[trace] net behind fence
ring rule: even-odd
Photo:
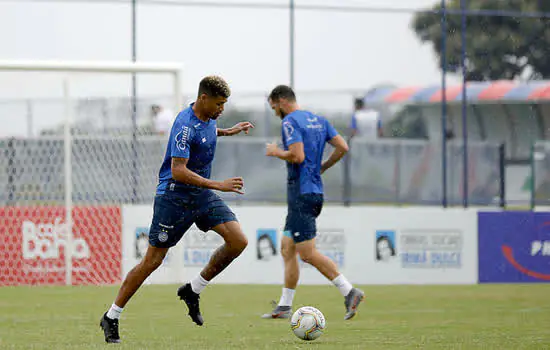
[[[347,158],[325,173],[323,179],[327,200],[337,202],[350,201],[360,203],[376,202],[434,204],[440,203],[442,195],[441,174],[442,160],[440,146],[424,142],[406,141],[369,142],[357,140],[351,144],[351,150]],[[77,136],[72,142],[72,199],[76,205],[92,205],[143,204],[152,203],[158,178],[158,171],[165,152],[166,140],[162,137],[140,138],[134,141],[130,137],[108,138],[97,138]],[[0,196],[1,203],[5,205],[63,205],[65,189],[64,164],[64,141],[60,138],[40,138],[36,139],[13,139],[1,140],[4,151],[0,156],[0,166],[6,170],[0,177],[0,187],[5,189]],[[247,138],[223,138],[218,141],[217,153],[213,166],[212,178],[220,180],[233,176],[242,176],[245,180],[246,195],[242,196],[222,194],[228,200],[282,202],[286,201],[286,164],[278,159],[265,156],[265,144],[269,139],[251,137]],[[499,149],[497,145],[480,143],[470,145],[468,181],[471,204],[490,204],[499,194]],[[451,203],[462,203],[462,171],[463,147],[450,142],[447,155],[448,185],[448,198]],[[327,155],[331,150],[329,145],[326,150]]]

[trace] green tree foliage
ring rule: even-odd
[[[467,58],[465,66],[467,79],[475,81],[522,78],[527,79],[541,79],[550,78],[550,19],[544,18],[530,18],[508,17],[495,15],[467,16],[466,45]],[[468,10],[520,11],[525,13],[542,12],[550,12],[550,0],[464,0]],[[412,27],[419,39],[424,43],[431,43],[439,59],[441,68],[441,52],[442,44],[441,13],[418,13],[413,20]],[[461,73],[461,14],[447,14],[447,71],[454,73]],[[448,0],[448,9],[455,10],[460,10],[460,0]],[[441,11],[441,6],[437,4],[432,9]]]

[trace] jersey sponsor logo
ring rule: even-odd
[[[182,130],[175,136],[176,147],[181,151],[185,151],[187,146],[187,142],[189,138],[189,127],[187,126],[183,126]]]
[[[320,124],[308,124],[306,127],[309,129],[321,129],[324,127]]]

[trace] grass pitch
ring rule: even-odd
[[[0,287],[0,349],[241,349],[515,349],[550,349],[550,285],[406,286],[362,286],[367,296],[356,318],[350,321],[343,321],[344,310],[343,299],[333,286],[299,286],[294,307],[309,305],[319,308],[326,315],[327,327],[324,336],[312,342],[301,341],[292,334],[287,320],[263,320],[258,317],[271,309],[270,300],[279,298],[280,286],[211,285],[202,293],[202,309],[206,324],[202,327],[195,326],[186,314],[188,309],[176,297],[177,286],[145,285],[124,310],[121,322],[122,344],[105,344],[98,322],[113,300],[118,287]]]

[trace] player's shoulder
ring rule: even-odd
[[[304,113],[302,119],[304,123],[311,124],[315,124],[327,126],[325,125],[330,124],[329,120],[325,117],[321,115],[308,111],[303,111]]]
[[[305,110],[297,110],[287,115],[283,120],[283,122],[288,121],[286,122],[291,122],[300,125],[304,125],[308,123],[315,122],[320,119],[324,119],[323,118],[309,111]]]
[[[175,123],[177,123],[181,125],[190,125],[193,114],[191,107],[187,107],[179,112],[176,117],[175,119]]]
[[[188,139],[193,137],[194,133],[193,122],[193,112],[190,108],[186,108],[179,112],[175,118],[172,128],[172,133],[177,139],[178,135],[183,136]]]

